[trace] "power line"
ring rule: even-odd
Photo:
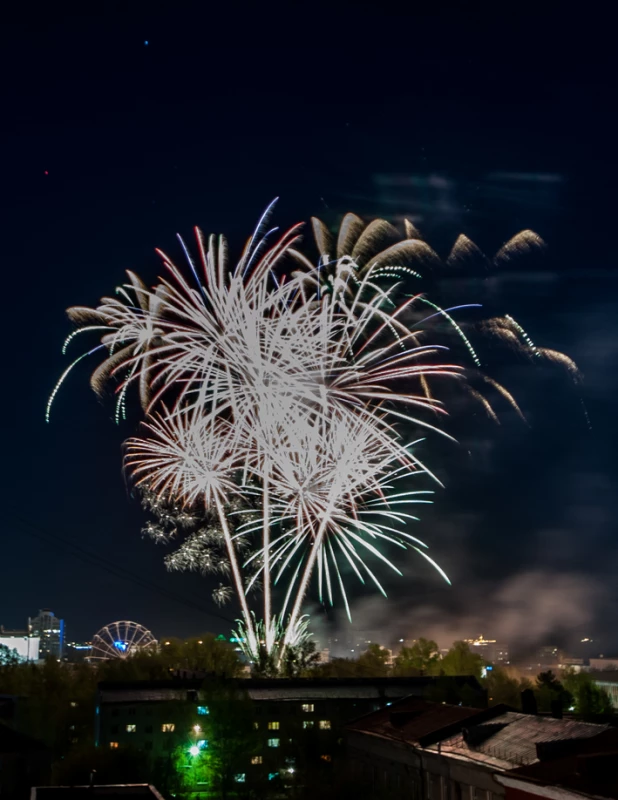
[[[26,520],[12,512],[13,518],[24,532],[49,544],[59,544],[71,555],[118,577],[185,606],[199,611],[207,616],[224,621],[229,624],[235,624],[235,620],[207,609],[203,606],[133,572],[81,546],[62,536],[43,529],[39,526]]]

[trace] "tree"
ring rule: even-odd
[[[413,643],[412,647],[403,647],[400,652],[395,661],[394,674],[400,676],[430,675],[436,673],[440,656],[438,647],[435,641],[426,639],[421,637]]]
[[[0,666],[13,666],[18,664],[22,662],[21,658],[15,649],[11,649],[4,645],[0,644]]]
[[[506,669],[499,667],[493,667],[492,671],[488,671],[485,683],[488,693],[488,701],[490,705],[505,704],[519,710],[521,709],[521,693],[527,688],[531,688],[530,682],[526,679],[519,679],[511,676]]]
[[[537,677],[535,695],[537,700],[538,710],[545,713],[554,711],[557,708],[561,710],[566,710],[573,705],[573,697],[570,693],[557,678],[551,670],[540,673]]]
[[[597,685],[589,674],[585,672],[576,672],[571,668],[563,671],[562,680],[565,690],[569,692],[573,699],[572,707],[576,714],[583,717],[615,713],[610,698],[606,691]]]
[[[456,676],[471,675],[480,679],[484,662],[481,656],[476,653],[471,652],[469,645],[463,641],[455,641],[440,663],[440,673],[449,676]]]
[[[254,727],[254,707],[247,694],[240,689],[227,682],[216,685],[211,683],[201,695],[202,702],[206,704],[209,713],[204,719],[203,734],[208,743],[204,751],[204,768],[208,775],[209,790],[224,799],[231,794],[237,795],[244,786],[235,779],[238,774],[246,772],[247,763],[252,753],[257,753],[260,743],[259,735]]]
[[[389,656],[389,652],[378,644],[374,643],[370,643],[367,648],[357,659],[357,674],[361,677],[384,677],[388,675],[389,667],[387,663]]]
[[[161,647],[161,655],[165,663],[172,669],[199,671],[225,678],[231,678],[238,677],[242,671],[242,666],[237,652],[230,643],[211,634],[203,634],[202,636],[181,640],[172,638],[163,640]]]
[[[311,669],[319,663],[320,657],[314,640],[310,639],[295,646],[291,646],[286,649],[281,672],[283,676],[288,678],[304,676],[311,673]]]
[[[339,658],[332,658],[329,662],[318,664],[312,667],[311,672],[311,676],[319,678],[346,678],[359,677],[359,667],[357,659]]]
[[[238,677],[242,671],[242,664],[234,647],[226,641],[217,638],[212,634],[205,634],[185,640],[172,637],[163,639],[159,650],[138,652],[127,659],[116,659],[101,663],[99,669],[102,680],[162,680],[172,678],[177,671],[188,671],[230,678]]]

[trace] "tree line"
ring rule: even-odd
[[[7,717],[3,720],[49,746],[53,761],[53,783],[87,783],[91,769],[96,769],[98,782],[140,782],[147,779],[163,786],[171,781],[170,774],[154,775],[145,755],[94,747],[94,720],[98,682],[106,681],[171,680],[180,673],[211,676],[210,682],[246,676],[248,671],[233,646],[209,633],[186,640],[172,638],[164,640],[157,651],[137,653],[132,657],[95,663],[69,664],[50,659],[39,665],[21,662],[5,649],[0,651],[0,695],[17,697],[17,714],[12,722]],[[475,676],[486,690],[489,705],[504,704],[522,711],[522,697],[531,697],[540,713],[569,713],[590,720],[613,712],[608,694],[596,685],[587,673],[566,670],[558,677],[550,672],[541,673],[534,679],[517,676],[508,668],[495,666],[487,672],[484,660],[463,641],[458,641],[442,656],[435,641],[420,638],[391,660],[389,651],[374,643],[355,658],[334,658],[326,663],[321,663],[314,643],[310,641],[291,651],[278,670],[267,658],[253,665],[253,675],[289,678],[356,678],[433,676],[437,679],[428,698],[439,701],[454,702],[448,694],[441,695],[440,676]],[[217,689],[218,696],[227,700],[223,704],[213,699],[212,706],[222,712],[212,714],[209,725],[220,724],[222,729],[212,740],[235,742],[238,738],[229,729],[232,722],[244,743],[241,749],[249,746],[251,735],[249,707],[241,692],[228,697],[223,689]],[[233,768],[228,755],[235,750],[228,744],[223,752],[212,750],[201,761],[213,780],[228,780]],[[472,705],[474,700],[461,694],[455,701]],[[178,794],[182,794],[182,786],[167,787]],[[185,752],[177,754],[179,760],[187,759]],[[195,770],[198,762],[190,761],[189,766]]]

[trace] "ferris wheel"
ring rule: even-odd
[[[140,651],[156,649],[158,643],[151,632],[140,624],[130,621],[118,621],[109,624],[99,630],[92,639],[92,648],[90,660],[95,661],[114,659],[125,659]]]

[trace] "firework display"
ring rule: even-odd
[[[101,394],[111,379],[117,382],[116,418],[124,417],[128,391],[135,385],[145,417],[140,432],[126,442],[124,467],[155,519],[144,531],[158,541],[180,541],[178,549],[167,557],[167,567],[214,573],[221,579],[212,597],[219,604],[235,596],[240,610],[237,634],[250,658],[258,659],[261,649],[277,657],[307,636],[307,620],[301,608],[314,578],[320,600],[333,604],[338,594],[350,615],[346,585],[351,577],[384,590],[375,566],[380,564],[400,574],[394,553],[412,549],[449,580],[428,554],[426,545],[410,533],[412,504],[431,502],[429,484],[418,485],[419,477],[438,480],[417,454],[418,430],[445,435],[438,422],[447,409],[434,388],[445,382],[466,385],[463,362],[433,328],[437,317],[464,345],[464,354],[481,367],[472,342],[453,316],[455,309],[439,307],[423,293],[405,294],[405,281],[438,257],[406,227],[407,239],[380,249],[383,236],[394,237],[392,226],[379,219],[366,227],[355,215],[346,215],[335,246],[325,225],[313,220],[320,256],[316,265],[299,251],[300,225],[275,238],[277,229],[267,230],[268,208],[236,265],[230,265],[225,238],[196,233],[197,259],[181,240],[188,264],[187,276],[162,252],[165,274],[152,289],[135,276],[96,308],[69,308],[69,318],[80,326],[64,344],[83,332],[103,332],[99,345],[78,358],[61,377],[50,398],[46,415],[69,370],[87,355],[99,353],[105,357],[91,377],[92,389]],[[514,320],[488,322],[524,340],[536,357],[544,357]],[[492,378],[485,379],[517,409],[514,398]],[[251,606],[251,591],[261,598],[259,615]],[[490,403],[477,393],[492,415]]]

